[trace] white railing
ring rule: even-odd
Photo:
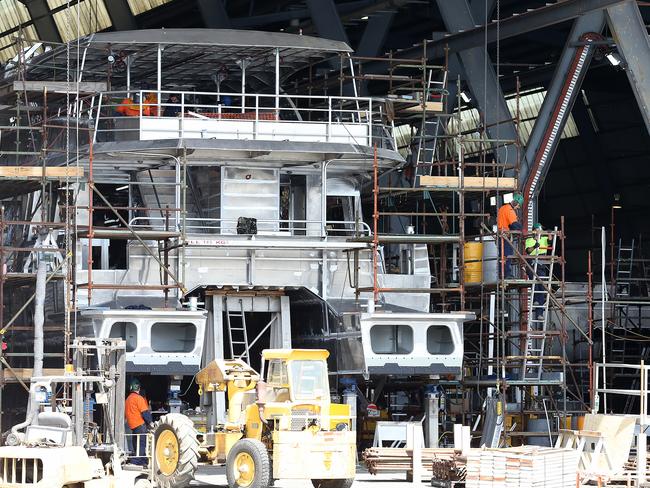
[[[217,92],[183,92],[164,91],[109,92],[79,100],[80,112],[94,121],[94,141],[144,140],[179,138],[233,139],[291,141],[300,142],[345,142],[360,145],[396,149],[396,145],[381,102],[368,97],[344,97],[332,96],[249,94]]]
[[[639,417],[641,425],[648,425],[648,395],[650,395],[650,386],[649,382],[650,372],[650,365],[646,365],[642,360],[640,364],[594,363],[594,393],[595,397],[592,403],[594,406],[594,413],[598,413],[599,410],[605,413],[610,413],[612,410],[612,405],[608,401],[610,395],[627,397],[639,397]],[[607,388],[608,375],[612,375],[617,369],[619,373],[622,370],[632,374],[638,370],[637,388]],[[602,393],[602,404],[599,398]],[[624,399],[621,400],[625,403]]]
[[[330,236],[353,236],[360,237],[373,235],[370,226],[362,221],[335,221],[307,220],[257,219],[258,235],[296,236],[302,233],[308,234],[314,231]],[[185,218],[184,229],[186,233],[204,233],[236,235],[237,219],[215,218],[193,218]],[[165,217],[138,216],[130,219],[129,226],[135,229],[164,229],[168,222],[174,224]]]

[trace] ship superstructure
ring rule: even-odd
[[[370,380],[376,375],[460,375],[463,355],[462,325],[472,314],[431,313],[429,256],[426,243],[395,243],[390,262],[375,237],[371,216],[362,211],[373,194],[373,179],[400,172],[405,162],[395,142],[392,100],[356,96],[356,85],[341,77],[332,83],[322,76],[336,65],[352,66],[346,43],[282,33],[196,29],[99,33],[44,52],[25,63],[25,69],[7,72],[16,90],[33,90],[45,109],[46,130],[28,139],[3,139],[3,146],[44,145],[46,166],[75,168],[75,177],[66,176],[59,201],[49,202],[55,221],[74,213],[74,225],[49,230],[48,240],[65,244],[73,253],[61,268],[71,275],[70,299],[78,327],[101,337],[121,337],[127,340],[127,371],[178,377],[195,374],[201,365],[219,356],[242,358],[255,364],[263,347],[288,348],[297,343],[330,349],[334,374]],[[14,157],[14,163],[26,164],[30,156]],[[305,85],[316,74],[323,83]],[[378,294],[377,289],[396,291]]]

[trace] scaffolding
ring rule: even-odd
[[[376,163],[373,184],[373,244],[375,256],[388,254],[386,247],[398,243],[412,246],[427,244],[432,280],[428,292],[431,297],[430,311],[473,311],[478,319],[465,325],[465,376],[462,382],[439,380],[466,425],[473,425],[482,414],[505,427],[494,434],[494,426],[483,425],[495,445],[524,443],[531,438],[549,438],[549,433],[567,425],[570,414],[588,411],[588,396],[567,358],[567,322],[583,334],[581,327],[567,312],[564,251],[565,235],[563,218],[559,226],[544,232],[551,244],[547,253],[527,254],[522,242],[531,236],[528,232],[497,232],[492,220],[504,197],[517,191],[521,140],[492,139],[488,134],[491,128],[483,123],[470,130],[462,129],[462,109],[451,112],[441,109],[447,106],[446,98],[440,111],[431,114],[422,103],[420,119],[395,111],[394,125],[410,124],[410,161],[400,177],[378,178]],[[375,300],[381,301],[386,293],[423,290],[386,289],[379,284],[375,268],[373,288],[358,291],[373,291]],[[499,162],[497,152],[505,146],[516,147],[516,162]],[[493,125],[513,122],[519,134],[520,118],[517,90],[516,114]],[[426,95],[430,89],[429,76],[420,76],[419,92]],[[507,258],[518,270],[515,277],[505,277],[504,269]],[[507,257],[497,248],[507,242],[515,250]],[[460,85],[457,81],[457,105],[461,108]],[[427,131],[428,121],[435,121],[435,132]],[[498,410],[498,415],[489,415],[485,408]],[[402,83],[413,90],[411,81],[400,79]],[[405,230],[395,233],[395,221]],[[360,71],[356,77],[367,82]],[[482,250],[468,258],[468,252]],[[446,83],[441,91],[448,93]],[[447,82],[446,74],[440,77]]]
[[[43,374],[60,375],[73,360],[71,347],[77,331],[77,315],[82,305],[91,305],[93,290],[150,290],[162,292],[167,307],[170,291],[175,289],[184,294],[183,277],[170,268],[170,255],[177,255],[177,268],[183,273],[185,205],[186,201],[186,157],[172,157],[178,178],[172,184],[176,200],[173,206],[163,203],[154,208],[141,205],[120,206],[112,204],[102,190],[102,185],[154,186],[154,182],[132,182],[125,164],[124,179],[116,179],[103,173],[104,163],[93,154],[94,127],[84,122],[89,99],[80,93],[81,85],[68,65],[65,81],[30,83],[25,78],[26,64],[25,53],[34,53],[20,32],[16,42],[19,54],[13,69],[16,75],[0,87],[1,102],[7,106],[0,121],[0,232],[0,332],[3,346],[0,352],[0,409],[3,413],[0,430],[4,430],[23,410],[13,388],[8,396],[4,392],[6,387],[27,389],[34,361],[34,349],[31,345],[35,330],[34,320],[38,263],[44,261],[47,267],[45,307],[44,341],[45,345]],[[102,242],[108,239],[137,242],[160,267],[160,285],[94,283],[93,272],[107,257],[102,255]],[[163,224],[157,227],[134,225],[135,216],[144,213],[160,213]],[[113,215],[114,226],[102,226],[95,223],[106,211]],[[78,303],[81,290],[87,290],[87,303]],[[82,270],[87,270],[87,280],[81,283],[78,279]],[[82,203],[80,196],[86,188],[88,201]],[[119,170],[119,163],[111,162],[111,172]],[[152,160],[144,169],[160,166]]]

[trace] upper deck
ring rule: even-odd
[[[171,147],[184,147],[206,160],[288,160],[287,151],[299,155],[299,159],[309,162],[330,159],[368,160],[372,155],[370,148],[378,147],[381,164],[390,166],[404,162],[397,150],[386,100],[357,96],[356,86],[348,82],[316,84],[311,80],[326,71],[333,78],[341,65],[350,66],[350,47],[341,42],[294,34],[248,31],[201,29],[164,29],[98,33],[50,50],[27,61],[23,80],[12,81],[14,91],[31,90],[30,101],[43,103],[45,116],[89,131],[89,137],[80,137],[80,146],[92,141],[95,153],[110,159],[129,159],[126,153],[142,152],[165,153]],[[70,71],[77,73],[78,83],[65,78]],[[50,144],[57,140],[57,134],[48,134]]]

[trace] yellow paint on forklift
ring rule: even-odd
[[[297,360],[324,360],[329,357],[329,353],[327,350],[313,349],[269,349],[262,352],[263,360],[278,359],[290,361]]]
[[[345,479],[354,478],[355,472],[355,461],[356,437],[355,432],[347,431],[327,431],[313,432],[309,430],[303,431],[273,431],[273,478],[292,479]]]

